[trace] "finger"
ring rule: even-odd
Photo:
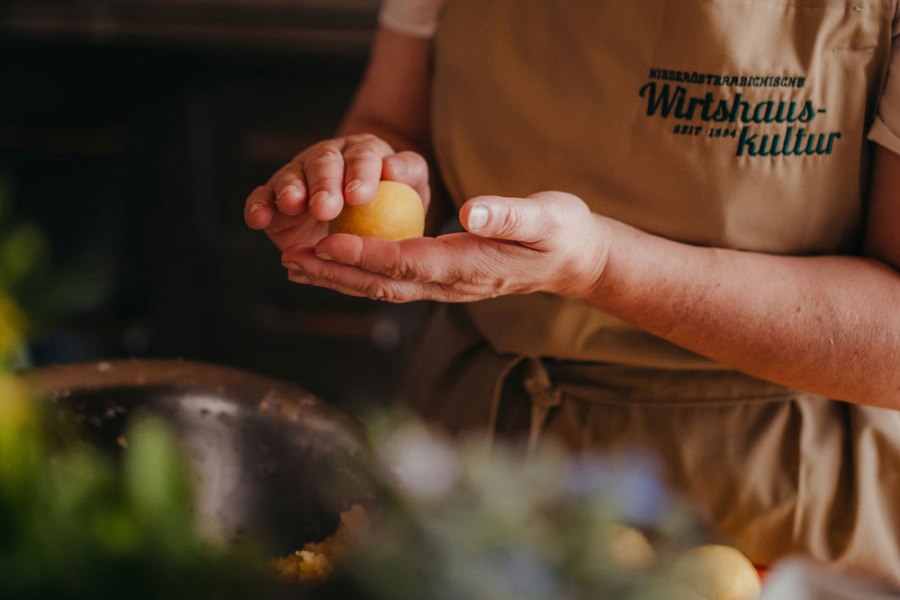
[[[344,162],[342,154],[342,146],[335,142],[326,142],[312,147],[302,160],[304,177],[307,187],[309,212],[319,221],[329,221],[335,218],[340,212],[343,206],[342,184],[343,180]]]
[[[308,245],[301,245],[286,250],[282,256],[282,265],[289,270],[289,279],[331,289],[350,295],[360,295],[375,299],[396,302],[401,301],[401,288],[391,279],[383,275],[366,271],[352,266],[324,260],[316,256],[312,247]]]
[[[416,284],[408,282],[391,282],[382,286],[367,282],[363,291],[348,287],[326,279],[312,278],[301,274],[298,279],[288,278],[297,283],[303,283],[332,290],[346,295],[374,300],[396,303],[405,303],[419,301],[460,302],[470,302],[479,298],[472,295],[449,288],[445,288],[437,284]]]
[[[329,281],[320,279],[313,279],[304,272],[300,271],[288,270],[288,278],[291,282],[303,285],[309,285],[335,291],[349,296],[362,298],[367,297],[362,292],[341,286]]]
[[[374,195],[377,184],[382,176],[383,157],[393,153],[392,148],[384,141],[374,136],[368,135],[349,138],[343,153],[344,163],[344,200],[349,205],[360,205],[368,203]]]
[[[309,244],[290,249],[283,254],[283,264],[288,268],[292,278],[298,281],[335,290],[350,295],[361,295],[373,299],[394,302],[404,302],[422,300],[432,300],[452,302],[470,301],[482,297],[477,291],[473,294],[468,286],[458,286],[442,282],[428,282],[396,279],[380,273],[370,271],[351,265],[329,260],[323,260]],[[348,239],[356,236],[343,236]]]
[[[320,259],[357,267],[366,271],[386,276],[394,280],[424,283],[440,282],[446,285],[452,285],[458,281],[459,267],[466,264],[471,256],[467,256],[445,245],[442,240],[434,238],[418,238],[397,242],[371,237],[362,237],[346,234],[336,234],[324,238],[315,246],[315,255]]]
[[[307,195],[306,185],[303,179],[302,171],[297,167],[283,170],[274,179],[272,187],[273,187],[276,199],[276,205],[281,212],[288,215],[297,215],[301,213],[306,205]]]
[[[289,278],[292,282],[330,289],[346,295],[396,303],[401,303],[425,300],[448,302],[469,302],[479,298],[473,294],[438,284],[422,284],[411,282],[400,282],[392,280],[376,279],[377,275],[358,270],[338,274],[336,280],[314,275],[301,271],[289,271]]]
[[[275,213],[275,208],[274,204],[275,198],[274,193],[271,187],[267,185],[255,188],[248,197],[245,203],[244,212],[244,219],[246,224],[252,229],[260,230],[266,228],[271,223]]]
[[[404,151],[385,158],[382,173],[383,178],[408,184],[416,190],[422,198],[426,210],[429,206],[431,190],[429,184],[428,163],[420,154],[409,151]]]
[[[338,292],[345,295],[360,298],[367,298],[366,294],[360,291],[340,285],[332,281],[318,278],[313,278],[301,271],[289,271],[288,276],[289,280],[295,283],[309,285]]]
[[[483,196],[474,198],[465,203],[460,211],[460,223],[471,233],[483,237],[512,241],[535,247],[543,247],[559,233],[560,223],[558,214],[563,209],[551,198],[538,195],[528,198],[510,198],[495,196]]]
[[[283,251],[281,260],[284,267],[290,270],[291,269],[298,270],[299,268],[297,261],[306,255],[314,257],[315,244],[309,243],[300,243],[289,247]]]

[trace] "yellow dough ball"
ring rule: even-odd
[[[684,554],[677,560],[674,570],[675,578],[684,585],[690,588],[705,600],[758,600],[761,590],[761,583],[759,575],[752,563],[738,550],[730,546],[710,544],[694,548]]]
[[[644,534],[637,529],[629,526],[618,524],[613,527],[610,533],[610,554],[613,561],[616,565],[629,570],[642,570],[651,568],[656,560],[656,555],[652,546]]]
[[[424,206],[418,193],[409,185],[392,181],[380,181],[372,201],[366,205],[358,206],[345,205],[339,216],[329,224],[329,234],[340,233],[348,233],[366,237],[375,237],[395,241],[423,236],[425,224]]]

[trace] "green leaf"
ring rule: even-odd
[[[0,244],[0,289],[14,291],[19,282],[48,255],[48,247],[45,236],[36,225],[26,222],[18,224],[3,236],[3,240]]]
[[[125,466],[125,483],[127,492],[139,516],[145,519],[169,523],[174,526],[183,524],[189,520],[192,494],[190,471],[173,436],[164,422],[154,417],[142,417],[131,426],[127,435],[128,445]]]

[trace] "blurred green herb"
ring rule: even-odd
[[[242,598],[255,593],[262,578],[258,560],[230,549],[214,547],[200,536],[191,518],[191,475],[174,438],[162,422],[149,418],[133,422],[126,437],[129,446],[118,463],[81,439],[72,424],[32,397],[10,370],[23,348],[27,333],[25,317],[14,300],[26,296],[33,273],[46,259],[46,243],[37,228],[27,223],[9,224],[2,218],[10,213],[0,200],[0,597],[5,599],[72,598]]]
[[[0,173],[0,361],[21,363],[22,338],[26,325],[22,312],[28,316],[27,330],[32,337],[37,329],[45,328],[62,316],[94,308],[110,295],[114,284],[110,274],[115,270],[115,259],[105,254],[86,252],[75,256],[61,255],[54,261],[52,244],[38,225],[28,220],[14,219],[8,184]],[[10,311],[9,306],[14,303],[22,310]],[[18,335],[11,335],[11,329],[18,330]]]
[[[118,463],[73,435],[71,429],[43,414],[9,378],[0,393],[0,522],[0,597],[12,599],[51,598],[243,598],[256,594],[263,579],[260,561],[242,553],[213,546],[199,535],[192,520],[189,470],[174,439],[163,422],[147,417],[133,423],[128,432],[124,460]]]
[[[27,223],[7,223],[10,211],[5,180],[0,176],[0,371],[10,366],[23,353],[26,321],[15,300],[16,296],[21,293],[25,280],[29,277],[32,270],[45,254],[45,245],[42,235],[34,225]]]
[[[368,600],[497,600],[680,599],[697,597],[672,578],[672,563],[683,551],[704,541],[702,528],[692,511],[660,483],[650,460],[638,455],[614,459],[587,456],[578,458],[550,444],[527,456],[500,442],[489,448],[481,439],[457,443],[445,439],[416,422],[378,419],[371,424],[381,481],[386,482],[382,501],[356,548],[343,563],[342,575],[318,591],[320,598],[364,598]]]

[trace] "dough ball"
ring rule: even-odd
[[[345,205],[338,217],[330,222],[328,234],[341,233],[348,233],[366,237],[375,237],[395,241],[418,237],[424,235],[425,213],[421,197],[413,188],[406,184],[392,181],[380,181],[372,201],[366,205],[358,206]]]

